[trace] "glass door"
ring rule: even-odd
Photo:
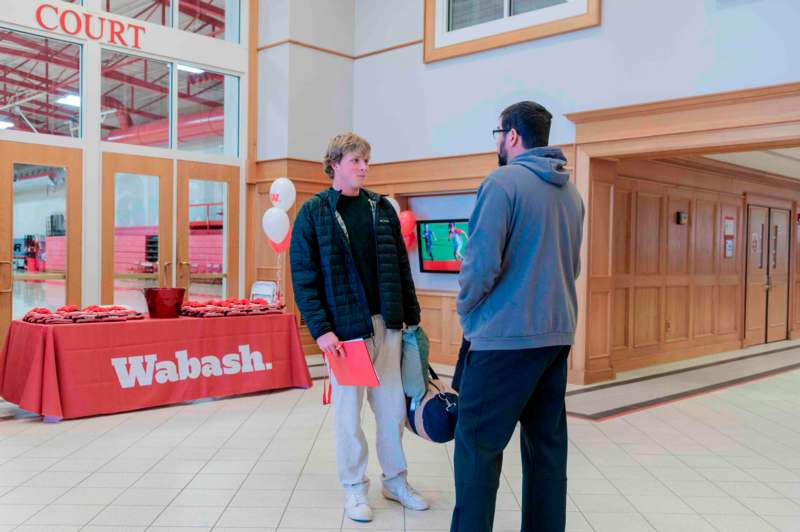
[[[177,286],[187,288],[187,300],[222,299],[238,295],[239,167],[182,161],[178,161],[177,276]]]
[[[4,339],[10,320],[21,318],[32,307],[45,307],[53,310],[65,304],[81,305],[81,243],[82,151],[76,149],[0,141],[0,252],[0,339]]]
[[[172,287],[173,265],[172,255],[173,169],[173,160],[109,153],[103,153],[103,246],[101,300],[104,304],[124,305],[141,312],[147,312],[143,289],[151,287]]]

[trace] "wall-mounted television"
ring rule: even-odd
[[[468,219],[447,219],[443,220],[417,220],[417,232],[420,272],[441,273],[458,273],[465,253],[468,236]]]

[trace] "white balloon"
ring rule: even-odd
[[[290,221],[288,216],[285,211],[276,207],[272,207],[265,212],[262,218],[262,228],[267,237],[276,243],[281,243],[286,237],[290,228]]]
[[[396,212],[396,213],[399,217],[400,210],[400,206],[398,202],[392,197],[390,196],[386,196],[386,198],[392,206]]]
[[[296,199],[296,190],[291,180],[285,177],[278,177],[272,184],[270,188],[270,198],[273,206],[286,211],[292,207]]]

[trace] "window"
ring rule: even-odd
[[[14,130],[74,137],[81,137],[81,45],[6,29],[0,27],[0,130]]]
[[[180,64],[176,67],[178,71],[178,149],[238,156],[239,100],[239,81],[237,77],[208,71],[192,66]]]
[[[101,0],[105,11],[169,27],[176,27],[182,30],[219,39],[235,42],[239,42],[240,16],[240,0]]]
[[[239,42],[239,25],[240,4],[239,0],[177,0],[179,4],[179,12],[178,25],[180,29],[191,32],[233,42]]]
[[[452,31],[479,24],[486,22],[500,19],[504,17],[504,5],[508,0],[448,0],[448,31]]]
[[[102,53],[101,134],[101,138],[106,141],[161,147],[170,147],[170,83],[171,65],[165,62],[103,49]]]
[[[110,13],[129,17],[159,25],[168,26],[172,26],[172,9],[171,0],[102,0],[104,10]]]
[[[424,60],[429,62],[464,55],[585,28],[600,25],[600,0],[425,0]]]

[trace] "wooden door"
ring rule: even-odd
[[[769,218],[769,252],[767,261],[769,286],[767,301],[766,324],[766,342],[772,342],[788,339],[788,308],[789,286],[789,226],[790,214],[788,210],[778,209],[770,209]]]
[[[754,206],[748,206],[748,212],[746,294],[746,310],[744,346],[755,345],[764,343],[766,338],[768,267],[767,261],[768,255],[768,244],[767,233],[769,229],[769,208]]]
[[[172,287],[173,261],[173,160],[121,154],[103,153],[102,244],[102,267],[101,300],[102,304],[124,304],[143,312],[147,311],[143,290],[149,287]]]
[[[206,300],[237,296],[239,292],[238,280],[239,188],[240,167],[185,161],[178,161],[177,212],[177,255],[176,286],[187,289],[186,300]]]
[[[65,304],[81,305],[82,193],[82,151],[78,149],[23,143],[1,141],[0,146],[0,343],[4,339],[11,320],[21,318],[31,307],[47,307],[53,310]]]

